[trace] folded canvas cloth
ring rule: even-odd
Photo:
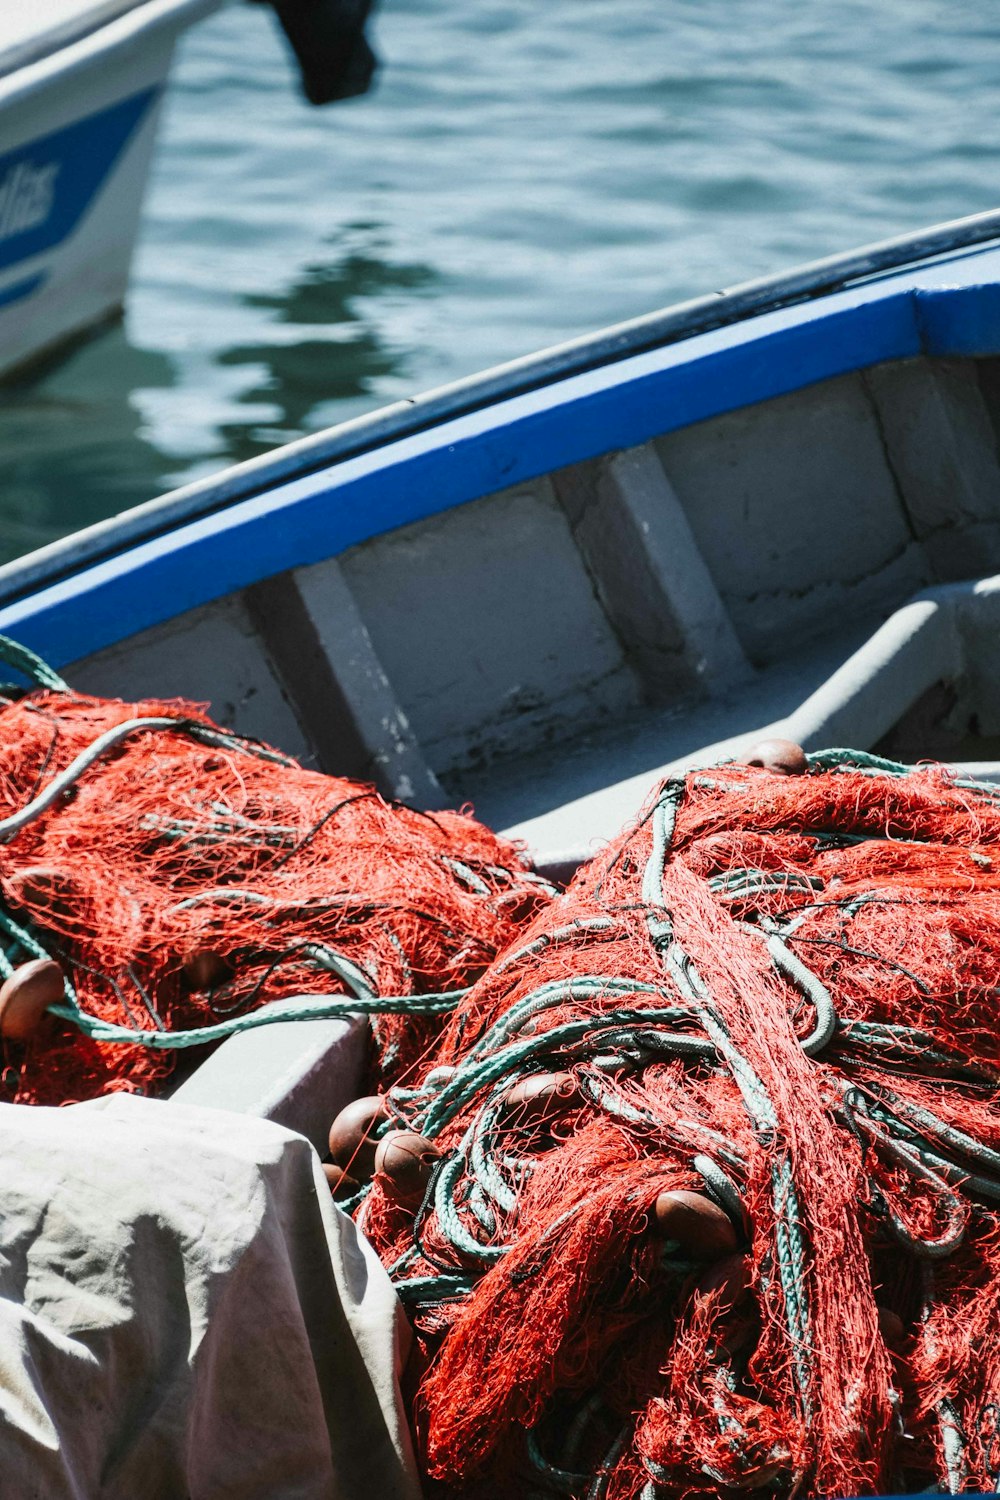
[[[353,1225],[332,1203],[315,1153],[304,1139],[270,1123],[207,1109],[117,1095],[61,1109],[0,1105],[0,1469],[3,1495],[50,1500],[349,1500],[415,1500],[419,1493],[397,1379],[406,1333],[396,1298],[378,1260]]]

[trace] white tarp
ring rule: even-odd
[[[218,1111],[122,1096],[57,1110],[0,1105],[0,1493],[22,1500],[185,1500],[415,1500],[419,1493],[396,1381],[406,1330],[388,1279],[370,1247],[333,1205],[314,1151],[303,1138],[272,1124]]]

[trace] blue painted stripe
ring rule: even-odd
[[[110,107],[0,156],[0,270],[51,249],[71,235],[110,173],[119,156],[159,95],[159,86],[141,91]]]
[[[283,570],[319,560],[375,536],[565,465],[644,442],[651,437],[874,364],[919,355],[1000,352],[1000,253],[983,254],[979,266],[938,267],[885,280],[719,330],[527,393],[365,453],[193,521],[0,610],[0,631],[10,633],[60,666]]]
[[[39,272],[0,289],[0,306],[11,304],[28,296],[40,288],[47,278],[47,272]]]
[[[916,294],[917,319],[923,348],[928,355],[941,357],[951,356],[988,357],[1000,352],[1000,284],[920,290]]]

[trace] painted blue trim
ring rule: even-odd
[[[0,289],[0,306],[4,306],[23,299],[39,289],[46,280],[48,273],[40,272],[34,275],[29,276]]]
[[[121,154],[162,90],[154,85],[102,110],[0,156],[0,270],[55,248],[73,232],[108,177]]]
[[[915,294],[918,324],[923,348],[928,355],[944,357],[950,356],[987,357],[1000,353],[1000,284],[922,290]]]
[[[567,465],[878,363],[915,356],[1000,353],[1000,252],[992,250],[890,278],[659,348],[498,403],[296,479],[181,526],[0,609],[0,632],[10,633],[59,667],[283,570],[317,561],[374,536]]]

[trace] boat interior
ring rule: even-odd
[[[521,840],[540,872],[561,881],[632,819],[666,771],[736,757],[764,736],[781,735],[812,749],[848,746],[911,762],[929,756],[1000,781],[1000,669],[995,644],[1000,608],[1000,254],[981,250],[939,257],[901,274],[873,275],[871,253],[849,258],[864,279],[831,292],[830,265],[692,303],[350,423],[190,486],[0,569],[0,629],[52,661],[76,690],[130,700],[177,697],[206,704],[218,723],[270,743],[325,771],[374,781],[386,795],[427,809],[468,804],[492,827]],[[277,1119],[323,1145],[331,1116],[362,1088],[367,1025],[360,1019],[283,1022],[232,1037],[176,1089],[177,1098]],[[968,232],[996,239],[1000,225],[988,215]]]
[[[76,689],[131,698],[177,695],[209,703],[218,721],[273,743],[326,771],[373,779],[390,795],[427,807],[470,803],[484,820],[527,841],[539,867],[563,875],[633,817],[656,778],[673,766],[729,756],[767,733],[784,733],[813,748],[840,742],[908,758],[973,761],[982,775],[1000,755],[1000,702],[990,641],[1000,559],[1000,360],[915,358],[857,371],[578,463],[374,537],[334,557],[285,571],[117,643],[64,669]]]

